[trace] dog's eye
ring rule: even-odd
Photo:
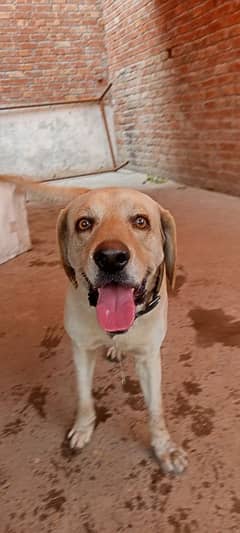
[[[149,228],[150,225],[149,220],[146,216],[142,215],[137,215],[132,219],[132,223],[136,228],[140,229],[144,229],[142,230]]]
[[[79,219],[76,224],[76,230],[82,232],[86,231],[91,229],[93,225],[93,220],[89,218],[84,217],[80,219]]]

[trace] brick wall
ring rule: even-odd
[[[101,8],[98,0],[0,0],[0,106],[46,102],[71,99],[88,96],[98,96],[106,86],[107,70],[106,52],[104,42],[103,24],[101,18]]]
[[[110,76],[114,81],[115,116],[121,160],[128,158],[134,168],[156,175],[227,192],[240,194],[240,5],[240,0],[102,0]]]
[[[114,82],[113,92],[120,161],[129,158],[132,167],[159,176],[235,193],[240,193],[240,137],[239,133],[240,117],[240,0],[14,0],[0,0],[0,106],[46,102],[99,95],[106,85],[108,64],[111,78]]]

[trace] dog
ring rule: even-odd
[[[152,447],[164,473],[182,473],[187,465],[187,456],[184,450],[176,445],[170,437],[164,418],[161,391],[161,370],[160,349],[167,330],[167,312],[168,304],[167,283],[174,287],[176,262],[176,229],[173,216],[146,194],[135,190],[120,188],[106,188],[91,190],[82,188],[66,189],[42,184],[12,176],[0,176],[0,181],[13,183],[24,190],[30,190],[40,197],[68,202],[68,206],[61,210],[57,224],[57,236],[62,265],[69,280],[69,287],[66,299],[64,321],[66,330],[71,340],[77,378],[78,400],[76,421],[68,435],[71,449],[81,449],[90,441],[95,427],[95,412],[92,391],[93,374],[97,354],[104,349],[110,357],[122,352],[131,354],[135,357],[136,370],[149,414],[149,422]]]

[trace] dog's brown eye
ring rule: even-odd
[[[149,227],[149,222],[148,218],[142,215],[136,215],[132,220],[133,225],[137,228],[140,229],[145,229]]]
[[[93,225],[93,221],[91,219],[87,218],[84,217],[84,218],[79,219],[76,224],[76,227],[77,231],[82,231],[80,232],[86,231],[91,229]]]

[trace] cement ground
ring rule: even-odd
[[[33,246],[33,250],[0,267],[0,358],[1,426],[0,451],[0,479],[1,501],[0,531],[6,533],[113,533],[117,532],[192,533],[223,533],[240,531],[240,340],[239,283],[240,248],[239,241],[240,199],[180,186],[170,186],[151,193],[162,205],[171,209],[177,221],[179,250],[176,294],[170,297],[169,328],[163,351],[165,413],[172,436],[186,447],[189,454],[189,468],[182,477],[174,478],[162,475],[150,452],[146,412],[131,359],[123,361],[128,382],[122,387],[119,366],[102,359],[98,360],[94,386],[98,415],[98,423],[92,442],[78,455],[73,456],[67,447],[65,435],[73,420],[76,400],[74,374],[69,341],[63,330],[63,313],[64,295],[67,282],[59,262],[55,240],[55,225],[58,209],[36,205],[29,205],[29,217]]]

